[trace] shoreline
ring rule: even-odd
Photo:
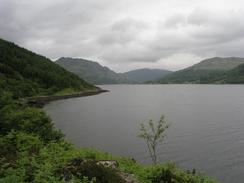
[[[75,98],[89,96],[95,95],[106,92],[109,92],[109,90],[100,89],[96,89],[94,90],[90,90],[84,91],[77,93],[64,95],[60,95],[54,96],[56,95],[44,96],[39,96],[26,98],[26,102],[28,106],[36,107],[41,108],[45,105],[52,101],[64,99]]]

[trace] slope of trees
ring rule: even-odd
[[[188,83],[199,84],[216,83],[220,82],[222,76],[223,77],[227,71],[211,70],[184,70],[182,71],[178,71],[165,77],[166,78],[162,78],[159,82],[164,84],[171,83]]]
[[[227,73],[224,78],[225,83],[236,84],[243,84],[244,82],[244,64],[242,64],[240,65]]]
[[[44,94],[52,94],[56,92],[67,88],[71,88],[74,90],[81,91],[81,90],[93,88],[93,86],[87,83],[83,80],[79,78],[75,75],[65,70],[48,59],[42,56],[36,54],[23,48],[21,48],[14,44],[0,39],[0,87],[2,90],[9,91],[17,98],[20,97],[30,96]]]
[[[244,59],[242,58],[237,58],[233,57],[225,58],[221,58],[215,57],[217,58],[208,59],[201,62],[185,69],[171,73],[157,82],[165,84],[170,83],[183,83],[204,84],[239,84],[244,83],[244,71],[243,73],[244,63],[243,65]]]
[[[67,58],[62,57],[57,60],[56,63],[65,69],[71,72],[76,74],[81,78],[82,78],[86,81],[93,84],[116,84],[129,83],[133,83],[133,82],[129,80],[126,76],[120,73],[117,73],[107,67],[103,66],[96,62],[78,58],[71,58],[65,57]]]
[[[145,68],[143,69],[139,69],[133,70],[123,73],[123,75],[124,75],[131,80],[140,83],[144,83],[154,81],[162,78],[166,76],[171,73],[172,73],[172,71],[160,69],[151,69]]]

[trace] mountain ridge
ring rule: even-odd
[[[119,73],[117,73],[105,66],[103,66],[96,62],[80,58],[79,58],[62,57],[55,61],[55,63],[56,63],[65,69],[76,74],[80,77],[93,84],[115,84],[132,83],[130,80],[123,75]]]
[[[189,67],[187,67],[196,70],[229,70],[233,69],[239,65],[243,63],[244,63],[244,58],[236,57],[215,57],[211,58],[205,59],[200,62]]]
[[[228,75],[227,73],[239,66],[239,65],[244,64],[244,58],[234,57],[229,57],[223,58],[219,57],[216,57],[212,58],[206,59],[196,64],[181,70],[177,71],[176,71],[157,81],[156,83],[160,83],[164,84],[171,83],[194,83],[198,84],[213,83],[228,83],[228,81],[223,79]]]
[[[155,69],[147,68],[143,68],[141,69],[137,69],[133,70],[123,73],[123,74],[131,80],[136,82],[143,83],[151,81],[154,81],[166,76],[167,75],[173,72],[165,69]]]
[[[118,73],[105,66],[100,65],[98,62],[95,62],[90,60],[79,58],[62,57],[57,60],[54,62],[61,66],[65,69],[76,74],[80,77],[93,84],[132,84],[145,83],[147,82],[156,80],[161,78],[172,72],[172,71],[167,70],[163,69],[153,69],[147,68],[137,69],[122,73]]]

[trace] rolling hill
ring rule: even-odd
[[[117,73],[108,68],[101,65],[99,63],[87,60],[78,58],[68,58],[62,57],[56,61],[57,64],[61,66],[67,70],[76,74],[81,78],[93,84],[117,84],[128,83],[132,83],[131,81],[122,74]]]
[[[220,78],[218,79],[223,82],[221,83],[236,84],[244,84],[244,64],[242,64],[233,69],[229,71],[223,76]]]
[[[227,77],[231,77],[232,73],[240,73],[236,71],[234,71],[239,65],[244,64],[244,58],[230,57],[226,58],[214,57],[216,58],[212,58],[204,60],[199,63],[185,69],[178,71],[174,72],[159,80],[159,83],[212,83],[227,83],[231,80],[227,80]],[[234,82],[233,79],[232,77],[232,82]]]
[[[1,91],[9,92],[13,94],[15,98],[30,96],[39,95],[47,95],[54,94],[63,90],[76,91],[80,91],[95,88],[95,87],[81,79],[77,76],[72,73],[67,71],[50,60],[49,59],[25,49],[18,46],[13,43],[0,39],[0,87]]]
[[[172,71],[160,69],[153,69],[143,68],[145,69],[140,69],[134,70],[127,72],[123,73],[126,77],[133,81],[140,83],[146,83],[144,82],[154,81],[164,77],[169,74],[173,72]]]

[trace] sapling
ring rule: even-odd
[[[165,117],[162,115],[158,122],[156,124],[153,120],[149,120],[148,124],[146,125],[142,123],[140,125],[140,132],[138,136],[143,139],[147,141],[146,142],[150,156],[152,160],[153,164],[157,164],[157,148],[159,143],[162,142],[165,136],[166,129],[168,129],[170,125],[170,124],[165,121]]]

